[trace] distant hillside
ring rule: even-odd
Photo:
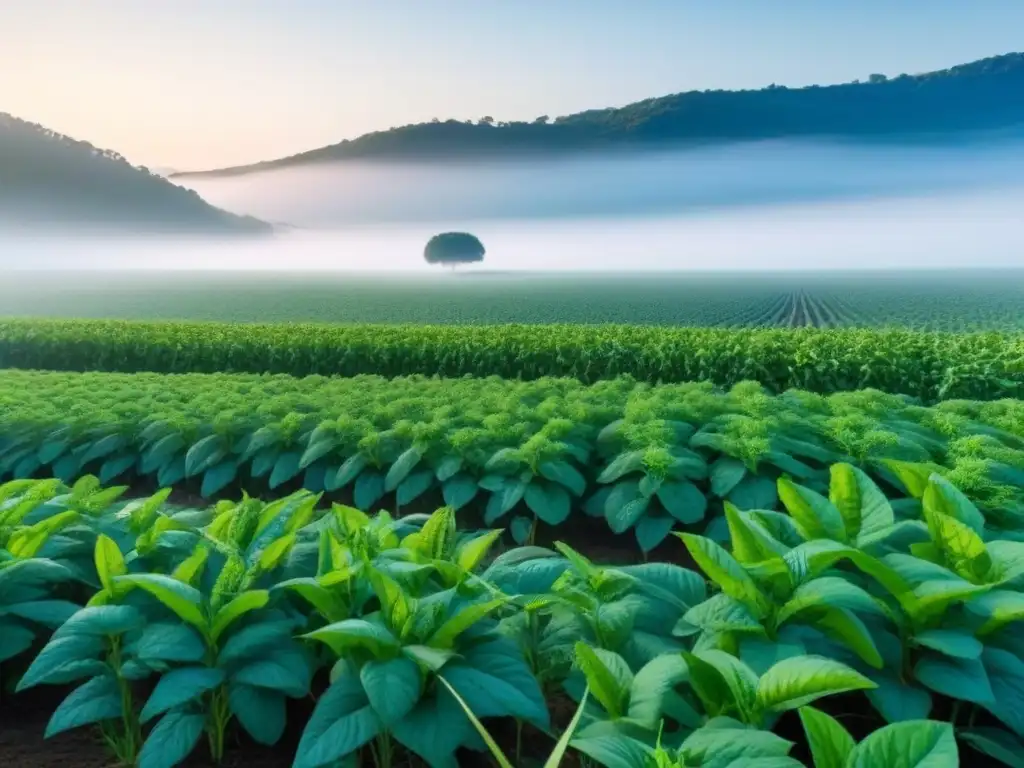
[[[237,216],[209,205],[193,191],[184,189],[145,169],[133,167],[120,155],[56,133],[40,126],[0,112],[0,229],[15,227],[28,230],[91,229],[116,232],[170,232],[188,234],[258,235],[271,233],[273,227],[254,218]]]
[[[220,170],[176,175],[231,175],[343,160],[440,159],[495,157],[616,148],[628,148],[797,137],[827,137],[861,139],[908,138],[929,134],[946,135],[1024,127],[1024,53],[1012,53],[930,73],[889,78],[873,74],[868,81],[793,89],[774,85],[755,91],[696,91],[649,99],[619,108],[595,109],[550,120],[546,116],[531,122],[494,123],[488,119],[475,123],[452,120],[410,125],[379,132],[282,159]]]

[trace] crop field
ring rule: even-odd
[[[180,373],[216,372],[284,373],[297,376],[377,374],[381,375],[494,376],[518,379],[563,376],[590,383],[625,375],[650,383],[704,381],[727,387],[751,379],[778,393],[794,387],[825,394],[869,387],[913,396],[928,402],[951,398],[995,399],[1024,393],[1024,334],[975,333],[955,334],[902,331],[845,330],[703,329],[630,326],[412,326],[189,323],[114,321],[0,320],[0,368]]]
[[[941,331],[1024,330],[1024,271],[837,273],[687,273],[606,275],[596,274],[529,274],[472,272],[411,278],[368,274],[164,273],[139,271],[111,273],[9,273],[0,286],[0,317],[59,317],[268,322],[456,324],[630,324],[717,327],[894,327]]]
[[[14,276],[0,285],[0,395],[0,762],[14,766],[385,768],[953,768],[962,764],[1022,766],[1024,734],[1024,281],[1008,272],[1000,276],[710,276],[594,278],[464,274],[415,281],[269,276]]]
[[[953,767],[982,758],[1012,766],[1021,746],[1024,664],[1018,647],[1024,600],[1020,542],[1002,538],[991,517],[925,464],[892,464],[900,489],[886,493],[856,466],[831,464],[825,495],[782,476],[773,485],[777,510],[724,507],[724,536],[680,533],[672,545],[695,569],[663,561],[624,566],[595,561],[560,541],[550,548],[501,546],[501,530],[460,529],[454,508],[396,519],[385,511],[370,515],[303,490],[268,502],[248,498],[203,509],[169,506],[167,491],[125,503],[123,487],[103,488],[95,478],[13,481],[1,487],[0,664],[17,670],[12,703],[46,685],[59,691],[45,734],[57,742],[70,731],[93,725],[102,738],[77,749],[79,763],[101,749],[122,765],[169,768],[198,753],[217,765],[234,754],[249,764],[326,768],[341,765],[398,766],[414,759],[434,768],[487,765],[487,752],[501,766],[560,765],[583,759],[605,768],[854,766],[866,768]],[[17,718],[17,706],[7,706],[3,718]]]
[[[0,371],[0,480],[52,475],[69,483],[94,472],[101,481],[192,489],[206,498],[244,491],[261,494],[299,486],[314,492],[340,493],[361,510],[405,508],[417,501],[475,511],[486,526],[507,520],[517,542],[531,540],[539,524],[556,528],[578,514],[604,518],[612,534],[633,534],[641,550],[651,551],[678,525],[703,526],[726,501],[745,509],[774,507],[776,479],[785,474],[825,493],[830,463],[855,462],[885,487],[902,487],[888,460],[940,466],[982,506],[994,509],[991,523],[1013,531],[1024,521],[1024,406],[1018,401],[948,402],[929,409],[894,395],[868,391],[824,396],[795,392],[773,397],[753,383],[722,393],[705,384],[647,386],[619,378],[588,386],[567,378],[522,382],[500,379],[340,378],[239,375],[82,374]]]

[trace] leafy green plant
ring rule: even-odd
[[[307,696],[313,671],[311,659],[292,637],[296,623],[285,614],[266,609],[269,599],[268,591],[242,588],[248,577],[241,559],[227,560],[208,595],[191,583],[199,580],[207,561],[202,556],[186,562],[171,576],[159,574],[129,574],[112,541],[100,541],[104,553],[96,558],[107,601],[132,600],[134,591],[146,594],[149,599],[140,603],[147,619],[138,636],[131,637],[128,647],[146,668],[160,677],[139,715],[141,724],[160,718],[147,737],[138,755],[139,768],[157,768],[175,765],[191,753],[205,732],[212,760],[219,763],[223,756],[227,729],[234,718],[260,744],[273,744],[281,737],[285,724],[285,699]]]
[[[365,572],[378,602],[378,610],[328,625],[305,635],[327,645],[339,657],[331,672],[331,686],[321,698],[304,733],[296,759],[297,768],[313,768],[351,757],[367,744],[379,768],[394,764],[394,740],[438,767],[454,765],[454,750],[470,744],[474,729],[438,679],[441,674],[479,717],[507,716],[519,718],[545,729],[548,717],[541,691],[514,643],[498,634],[489,616],[504,605],[504,600],[464,597],[456,587],[412,595],[404,585],[372,566]],[[417,544],[433,552],[442,552],[450,532],[440,515],[436,526],[425,526]]]
[[[955,768],[961,764],[952,726],[947,723],[925,720],[910,720],[889,725],[875,731],[858,744],[840,723],[830,716],[811,707],[802,707],[799,712],[812,754],[814,768],[902,768],[906,766],[925,768]]]

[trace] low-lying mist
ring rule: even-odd
[[[350,164],[217,179],[183,178],[211,203],[231,211],[291,225],[271,239],[230,241],[198,239],[16,236],[0,227],[0,269],[140,269],[323,270],[444,274],[422,262],[423,246],[431,235],[447,229],[469,230],[481,238],[488,251],[484,263],[466,271],[789,270],[1024,266],[1024,144],[910,148],[766,143],[678,152],[506,163],[452,165]]]
[[[818,142],[795,143],[778,141],[663,152],[638,152],[482,163],[351,163],[290,169],[233,177],[186,177],[180,180],[216,206],[266,220],[319,229],[371,223],[458,220],[632,216],[656,214],[699,213],[712,209],[858,198],[915,196],[1024,185],[1024,142],[929,146],[856,145]]]

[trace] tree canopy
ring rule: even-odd
[[[439,264],[452,265],[479,262],[483,260],[485,252],[484,246],[479,239],[470,233],[462,232],[448,232],[435,235],[428,242],[424,251],[424,257],[428,264]]]

